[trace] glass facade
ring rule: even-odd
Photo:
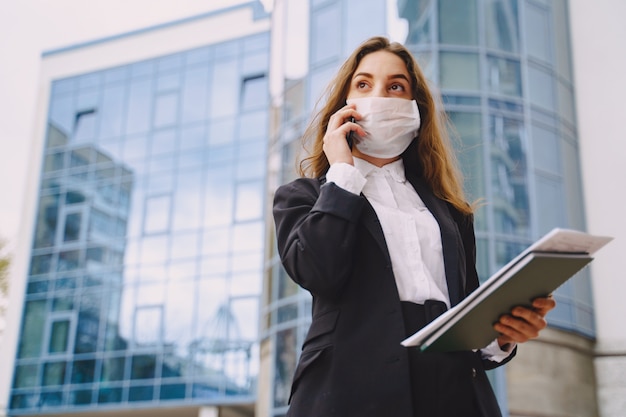
[[[52,82],[25,304],[10,400],[10,415],[187,404],[254,403],[258,384],[268,386],[270,416],[284,416],[297,358],[310,322],[311,298],[285,274],[276,253],[268,197],[276,186],[293,179],[303,131],[327,83],[350,52],[368,36],[387,35],[411,48],[431,82],[442,94],[443,104],[455,128],[455,142],[471,199],[484,199],[475,216],[479,275],[484,279],[552,227],[585,228],[581,187],[566,0],[292,0],[275,3],[272,34],[263,33]],[[594,334],[589,276],[584,271],[556,292],[558,306],[548,317],[550,324],[591,338]],[[269,343],[269,374],[259,383],[260,343]],[[505,381],[497,372],[492,381],[503,402]]]
[[[51,86],[45,145],[26,296],[10,403],[10,415],[110,408],[182,402],[186,404],[254,403],[259,364],[258,325],[263,276],[269,103],[268,95],[269,33],[262,33],[196,49],[54,81]]]
[[[371,0],[358,2],[349,0],[297,0],[293,3],[309,12],[300,15],[298,39],[306,39],[296,55],[286,43],[281,106],[278,110],[281,125],[271,152],[281,156],[282,167],[271,173],[274,183],[285,183],[294,177],[294,160],[301,145],[300,136],[328,81],[355,46],[369,36],[383,34],[403,43],[414,53],[432,84],[441,92],[444,106],[454,126],[453,136],[463,170],[470,199],[483,201],[475,216],[479,274],[484,280],[535,240],[556,226],[585,230],[581,187],[567,16],[567,0]],[[276,253],[269,261],[268,308],[264,323],[268,340],[273,347],[273,368],[272,416],[283,416],[286,411],[291,379],[310,318],[310,295],[296,286],[282,270]],[[588,271],[584,270],[555,293],[558,305],[548,316],[550,325],[593,338],[593,311]],[[505,382],[501,368],[490,376],[501,401],[505,401]],[[294,31],[290,3],[281,12],[286,18],[281,29],[287,36]],[[292,75],[290,56],[296,57],[302,68],[296,75]]]

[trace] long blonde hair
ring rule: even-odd
[[[402,156],[406,171],[411,172],[423,178],[436,196],[448,202],[463,214],[471,214],[473,209],[466,201],[462,184],[462,177],[455,154],[451,146],[447,128],[449,122],[445,112],[437,110],[437,105],[422,72],[411,53],[400,43],[390,41],[384,37],[372,37],[360,45],[343,64],[325,92],[326,102],[305,130],[303,138],[304,147],[312,145],[309,153],[299,164],[298,171],[301,176],[316,178],[324,175],[329,168],[329,163],[323,150],[323,139],[331,116],[345,105],[352,77],[363,57],[370,53],[382,50],[390,52],[401,58],[406,65],[411,81],[412,95],[418,104],[421,120],[420,132]]]

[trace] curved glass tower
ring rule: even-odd
[[[413,51],[433,86],[441,93],[443,105],[454,127],[453,133],[466,181],[466,188],[471,199],[479,199],[483,202],[476,214],[476,229],[479,275],[484,279],[553,227],[585,228],[581,188],[566,0],[366,0],[300,0],[275,3],[273,55],[280,57],[283,64],[273,72],[273,96],[277,114],[271,153],[276,156],[270,172],[270,189],[293,178],[295,160],[301,147],[300,136],[327,82],[354,47],[370,35],[385,35],[403,43]],[[269,257],[265,342],[274,368],[271,398],[271,416],[281,416],[286,411],[290,384],[300,347],[307,330],[310,317],[310,296],[294,284],[281,268],[276,253]],[[594,337],[593,314],[589,278],[584,271],[557,291],[558,308],[548,315],[551,326],[566,330],[585,338]],[[505,384],[501,369],[493,377],[500,400],[504,402]]]

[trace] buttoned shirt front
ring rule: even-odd
[[[378,167],[362,159],[354,157],[354,166],[346,163],[332,164],[326,175],[326,180],[355,194],[362,194],[367,198],[379,218],[390,256],[400,300],[423,304],[425,300],[432,299],[442,301],[450,308],[450,302],[445,275],[441,236],[438,223],[412,186],[405,178],[403,159]],[[499,362],[506,358],[512,350],[502,351],[495,340],[486,347],[481,350],[482,356]]]

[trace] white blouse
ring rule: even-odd
[[[403,163],[401,159],[379,167],[359,158],[354,157],[354,166],[346,163],[338,163],[331,165],[326,175],[327,182],[333,182],[338,186],[357,195],[363,193],[373,207],[379,219],[390,255],[396,283],[401,301],[408,301],[421,304],[429,298],[445,302],[449,309],[450,304],[444,266],[441,236],[438,223],[421,199],[411,184],[406,180]],[[495,340],[486,347],[481,349],[482,357],[499,362],[510,355],[513,346],[505,352],[500,349],[498,344]]]
[[[440,229],[437,221],[411,185],[406,179],[402,159],[379,168],[362,159],[354,158],[355,163],[354,167],[348,164],[334,164],[327,173],[327,181],[331,181],[343,188],[356,194],[363,193],[373,207],[380,221],[392,263],[392,267],[401,301],[408,301],[422,305],[428,298],[445,302],[449,309],[450,303],[445,275]]]

